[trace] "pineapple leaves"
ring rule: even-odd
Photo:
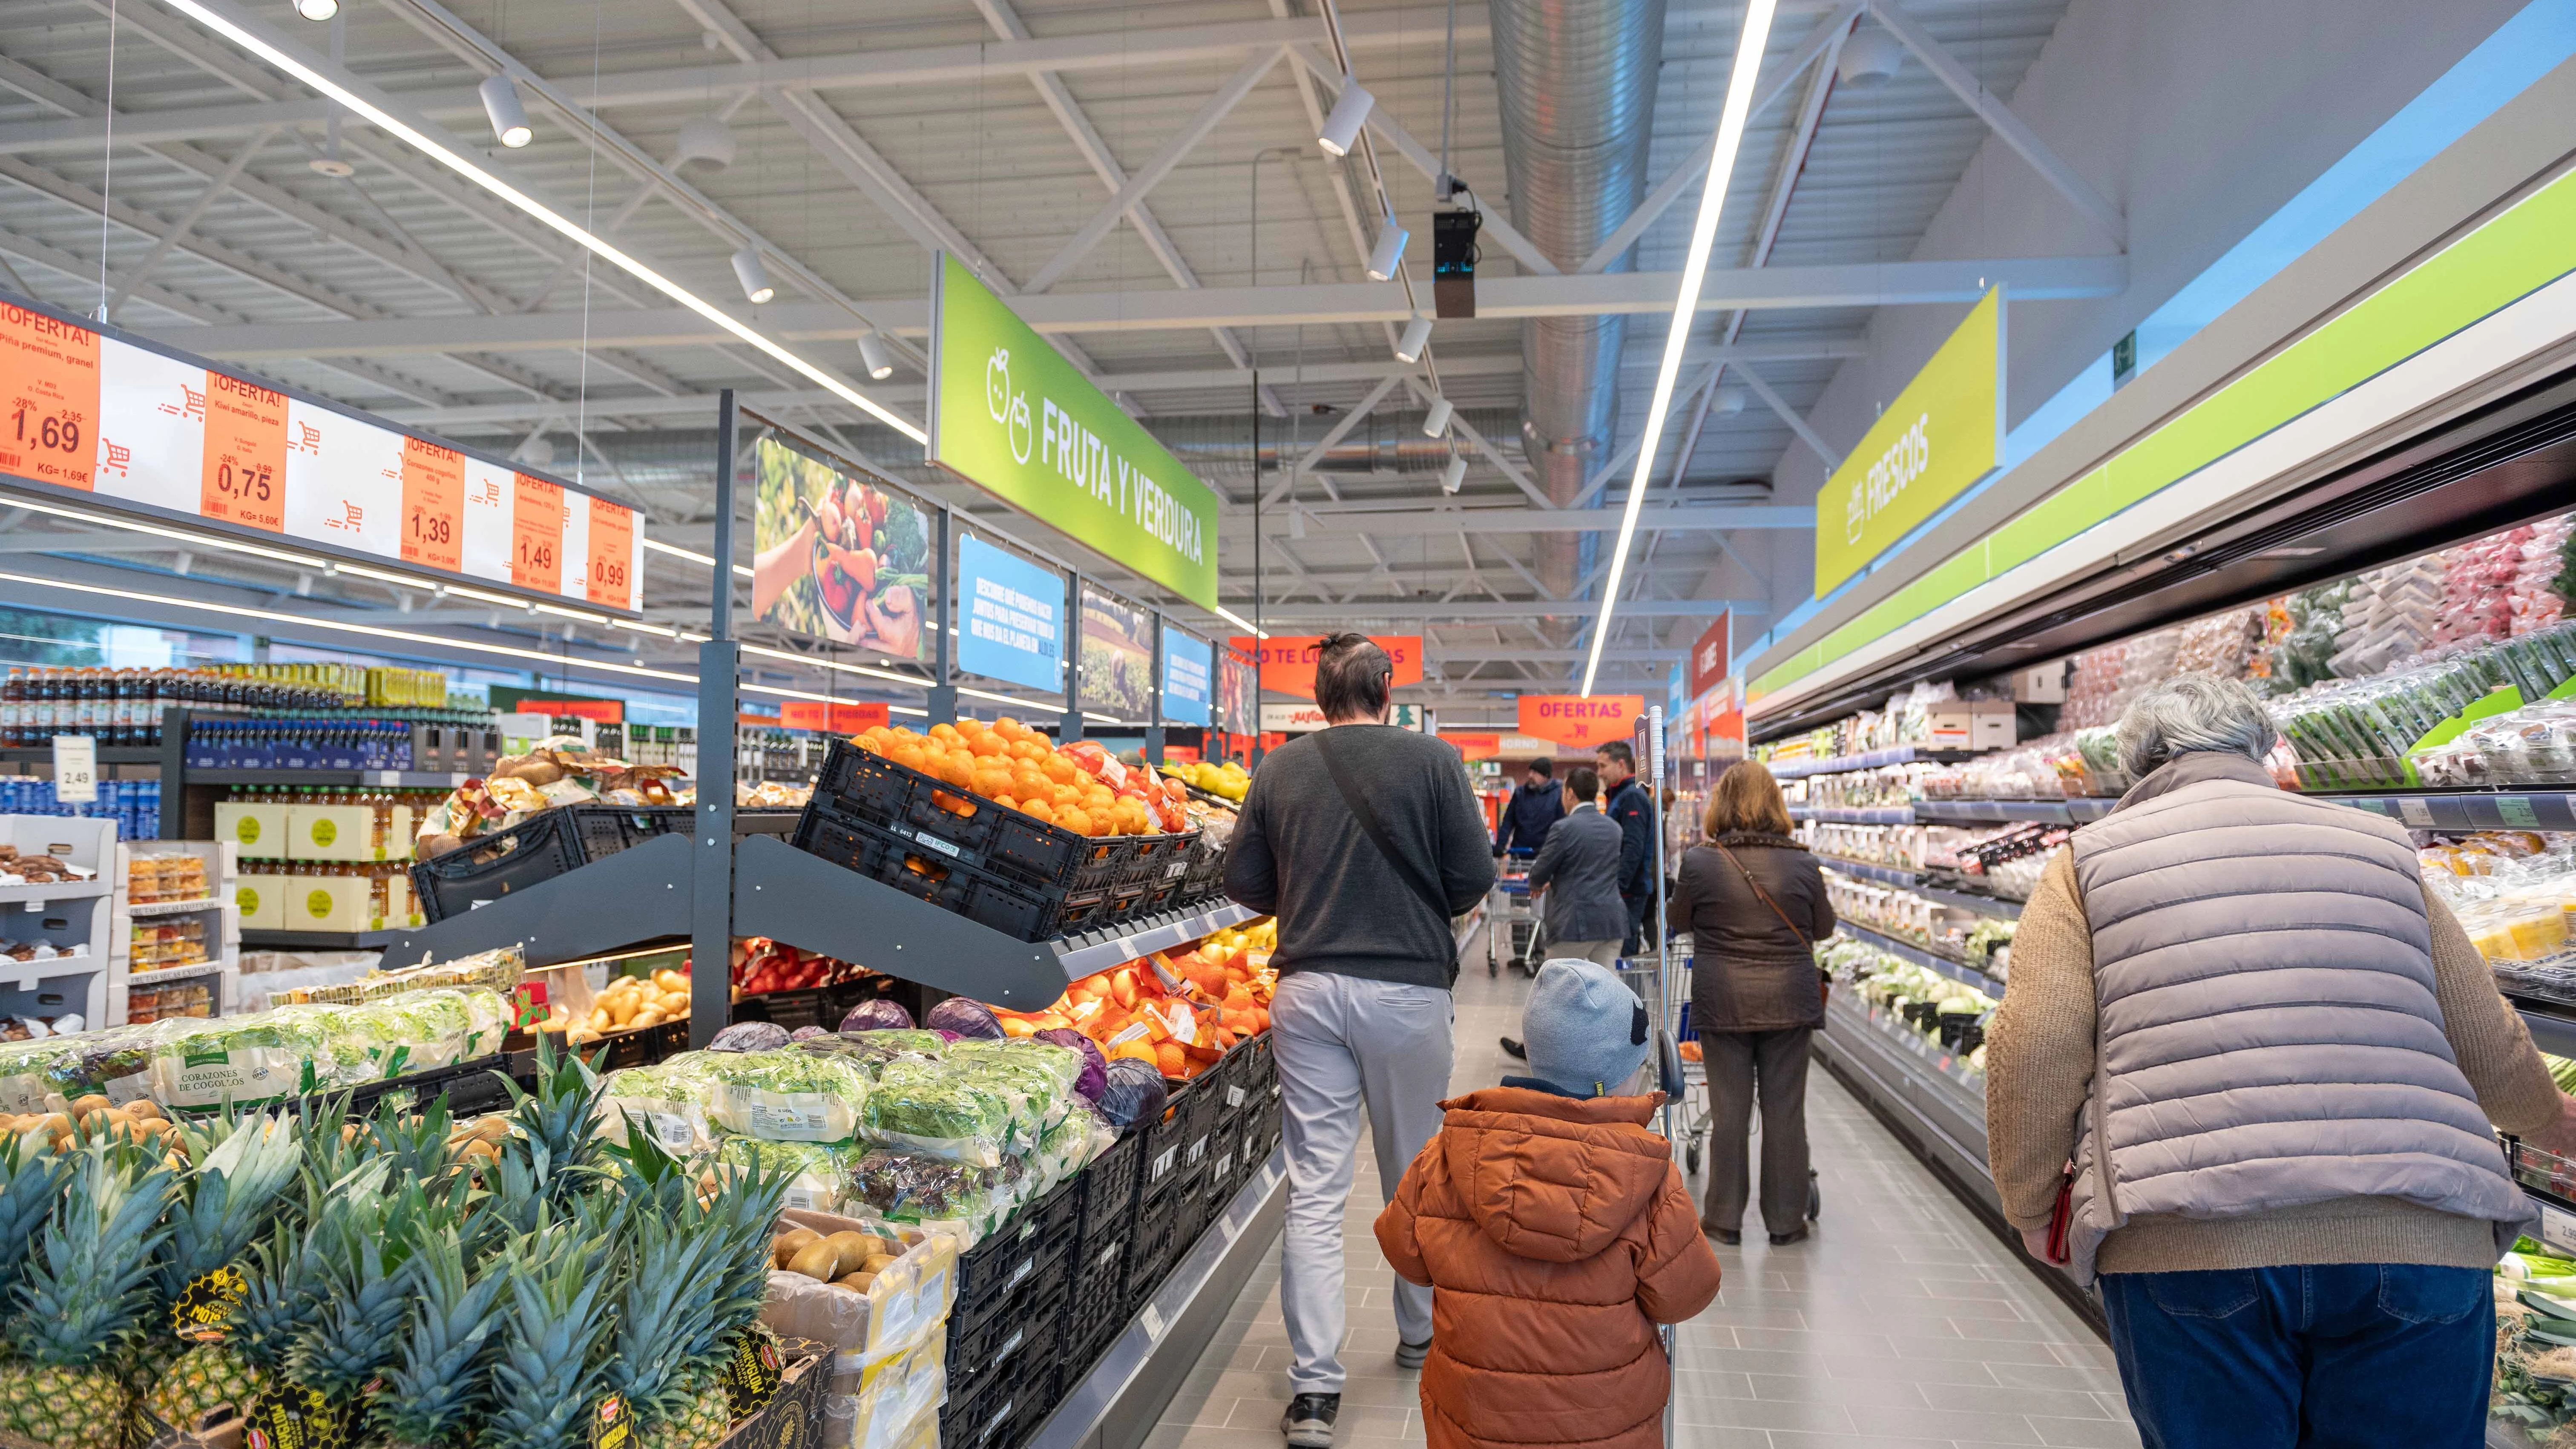
[[[148,1282],[154,1254],[169,1233],[159,1224],[173,1191],[173,1174],[132,1149],[94,1138],[69,1153],[72,1165],[57,1208],[12,1294],[5,1341],[18,1357],[48,1367],[87,1367],[117,1356],[133,1339],[153,1296]]]

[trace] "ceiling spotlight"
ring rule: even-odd
[[[1454,453],[1443,471],[1441,487],[1444,494],[1454,495],[1459,491],[1467,470],[1467,461],[1464,453]]]
[[[1747,406],[1748,399],[1745,389],[1733,387],[1718,387],[1711,401],[1711,411],[1725,415],[1741,414]]]
[[[336,17],[340,9],[338,0],[295,0],[294,8],[300,17],[310,22],[326,22]]]
[[[866,374],[871,380],[884,381],[894,373],[894,363],[879,333],[871,332],[861,335],[857,344]]]
[[[728,167],[736,157],[737,143],[735,134],[726,122],[712,114],[694,118],[683,124],[678,133],[672,163],[675,168],[693,161],[705,162],[718,169]]]
[[[1422,431],[1425,436],[1439,438],[1448,427],[1454,411],[1453,406],[1444,396],[1434,396],[1422,425]]]
[[[550,439],[540,434],[527,439],[516,451],[515,457],[521,462],[540,467],[552,464],[556,457],[556,450]]]
[[[354,165],[338,155],[323,155],[310,158],[307,163],[308,169],[317,174],[337,179],[346,179],[354,174]]]
[[[1320,149],[1336,157],[1345,156],[1356,142],[1359,133],[1374,105],[1374,97],[1349,74],[1342,79],[1339,97],[1326,119],[1316,141]]]
[[[732,255],[731,263],[746,298],[755,305],[765,304],[775,296],[775,290],[766,275],[765,267],[755,246],[745,246]]]
[[[1372,281],[1388,281],[1396,275],[1410,233],[1390,215],[1382,217],[1376,240],[1367,263],[1367,274]]]
[[[1874,26],[1856,31],[1845,41],[1836,70],[1841,84],[1851,89],[1869,89],[1882,85],[1896,76],[1903,62],[1904,46],[1897,36],[1886,28]]]
[[[507,76],[494,75],[481,82],[478,91],[495,136],[502,146],[513,149],[522,148],[532,143],[533,132],[514,84]]]
[[[1395,356],[1399,361],[1409,364],[1417,362],[1427,346],[1432,326],[1432,318],[1416,315],[1405,327],[1394,349]]]

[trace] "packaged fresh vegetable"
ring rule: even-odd
[[[838,1142],[852,1137],[870,1093],[864,1077],[847,1062],[794,1047],[756,1051],[689,1053],[685,1058],[711,1087],[707,1097],[707,1115],[716,1124],[739,1134],[773,1141]]]
[[[718,1138],[718,1160],[735,1165],[757,1165],[789,1175],[784,1206],[805,1211],[837,1212],[848,1181],[847,1173],[861,1153],[854,1145],[775,1141],[724,1133]]]
[[[899,1060],[938,1060],[947,1044],[937,1032],[908,1029],[891,1029],[840,1033],[811,1039],[802,1045],[803,1049],[847,1060],[872,1082],[887,1063]]]
[[[1106,1058],[1096,1043],[1071,1027],[1049,1029],[1038,1032],[1033,1039],[1052,1043],[1079,1052],[1084,1060],[1082,1070],[1074,1085],[1075,1093],[1088,1101],[1097,1101],[1105,1082]]]
[[[176,1028],[159,1036],[152,1045],[150,1096],[167,1108],[200,1108],[268,1102],[338,1084],[328,1042],[335,1033],[328,1017],[349,1007],[291,1006],[239,1018],[183,1020],[156,1024]]]
[[[769,1022],[741,1022],[725,1027],[708,1044],[707,1050],[719,1052],[747,1052],[773,1049],[789,1045],[790,1032]]]
[[[922,1024],[931,1029],[952,1031],[964,1038],[1002,1039],[1005,1034],[999,1021],[985,1004],[962,997],[951,997],[931,1006]]]
[[[989,1071],[968,1074],[942,1061],[897,1060],[886,1063],[869,1095],[860,1122],[858,1133],[865,1141],[971,1167],[998,1167],[1014,1146],[1013,1084],[1001,1074]]]
[[[971,1246],[1017,1209],[1027,1168],[1016,1159],[992,1167],[976,1166],[901,1151],[871,1150],[851,1168],[849,1203],[882,1220],[947,1231],[958,1237],[962,1246]]]
[[[666,1063],[618,1070],[608,1075],[598,1110],[605,1137],[625,1142],[630,1120],[647,1131],[665,1148],[682,1156],[700,1150],[716,1139],[705,1105],[713,1085],[690,1066],[695,1054],[684,1054]]]
[[[1106,1120],[1121,1131],[1161,1115],[1168,1097],[1168,1089],[1159,1070],[1130,1058],[1117,1058],[1108,1063],[1102,1092],[1096,1105]]]
[[[839,1031],[846,1033],[913,1028],[915,1024],[910,1014],[901,1004],[886,998],[877,998],[859,1003],[850,1009],[840,1024]]]

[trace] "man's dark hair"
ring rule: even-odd
[[[1565,785],[1579,802],[1593,802],[1597,800],[1599,791],[1599,775],[1592,766],[1577,765],[1570,770]]]
[[[1544,777],[1552,777],[1553,770],[1552,761],[1546,758],[1540,758],[1532,760],[1528,767],[1528,772]]]
[[[1596,746],[1596,754],[1619,763],[1633,773],[1635,769],[1635,759],[1632,746],[1624,740],[1612,740]]]
[[[1393,667],[1386,653],[1365,634],[1347,632],[1327,636],[1319,644],[1315,677],[1315,699],[1328,724],[1360,719],[1376,721],[1386,714]]]

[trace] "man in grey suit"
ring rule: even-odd
[[[1542,959],[1581,958],[1614,969],[1630,920],[1618,887],[1622,861],[1623,831],[1599,807],[1600,780],[1593,766],[1577,766],[1569,771],[1562,790],[1567,814],[1550,830],[1527,876],[1533,896],[1543,896],[1544,950],[1532,954]],[[1521,1044],[1508,1037],[1501,1039],[1506,1053],[1522,1057]]]

